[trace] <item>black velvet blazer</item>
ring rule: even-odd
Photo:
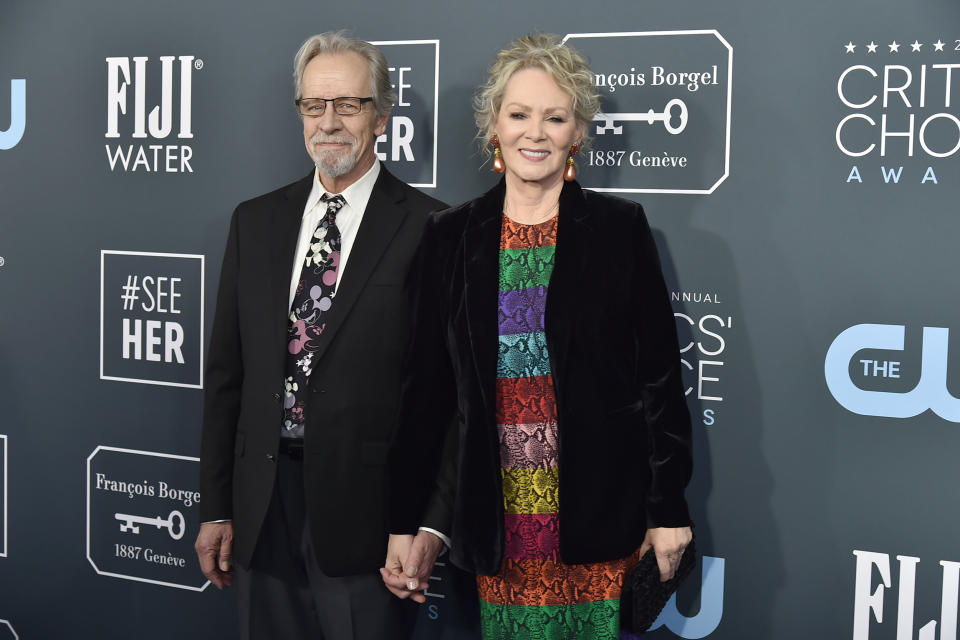
[[[577,183],[566,183],[560,198],[557,246],[545,311],[545,330],[558,407],[559,450],[560,554],[565,563],[599,562],[624,557],[640,546],[647,527],[684,527],[690,523],[684,493],[692,471],[690,418],[683,391],[676,327],[653,238],[640,204],[581,189]],[[430,216],[409,276],[414,317],[402,392],[400,423],[388,460],[390,490],[388,525],[393,533],[413,533],[421,523],[442,461],[441,448],[449,425],[458,423],[458,485],[452,530],[452,561],[466,570],[489,575],[499,571],[504,549],[504,513],[495,404],[498,346],[498,255],[505,187],[504,181],[474,200]]]

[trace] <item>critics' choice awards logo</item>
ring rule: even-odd
[[[192,173],[193,148],[181,141],[192,139],[192,87],[194,70],[203,69],[203,61],[191,55],[183,56],[160,56],[157,61],[146,57],[107,57],[107,107],[106,156],[110,170],[119,172]]]
[[[718,292],[685,292],[673,291],[670,300],[676,305],[682,306],[682,310],[674,312],[680,342],[681,364],[684,370],[685,392],[688,398],[696,401],[702,412],[701,417],[704,425],[711,426],[717,422],[719,409],[724,399],[722,378],[727,342],[726,337],[734,322],[732,316],[722,312],[722,301]]]
[[[26,79],[11,79],[10,84],[10,124],[8,128],[0,131],[0,150],[7,150],[16,146],[22,138],[25,130],[26,120]]]
[[[856,560],[856,578],[854,610],[853,640],[869,640],[871,628],[875,629],[884,623],[885,591],[892,587],[890,554],[853,550]],[[896,603],[896,639],[936,640],[937,620],[930,620],[919,629],[919,633],[915,632],[914,614],[916,599],[916,580],[919,557],[897,555],[899,570]],[[960,590],[960,562],[940,560],[942,584],[939,640],[957,640],[958,600]],[[874,582],[874,567],[879,575],[880,583]],[[892,637],[891,631],[887,631],[882,637]]]
[[[410,40],[373,42],[386,56],[392,83],[397,95],[385,133],[376,139],[375,151],[380,160],[384,161],[395,176],[415,187],[436,187],[439,55],[439,40]]]
[[[421,593],[428,599],[426,606],[421,608],[419,619],[429,621],[439,621],[445,612],[441,607],[447,596],[444,581],[450,577],[447,563],[444,558],[449,549],[444,545],[439,554],[432,573],[429,578],[430,586]]]
[[[844,109],[835,129],[836,146],[852,163],[845,176],[846,184],[938,184],[943,176],[940,166],[960,152],[960,122],[954,70],[960,68],[960,39],[944,42],[938,38],[934,43],[931,39],[884,43],[851,41],[837,49],[841,66],[836,83],[836,96]]]
[[[198,520],[197,508],[201,497],[196,487],[198,458],[102,446],[98,446],[87,459],[87,557],[97,574],[201,592],[210,584],[202,576],[193,546],[196,531],[190,530]]]
[[[593,145],[578,158],[579,181],[591,189],[608,192],[709,194],[728,177],[733,60],[733,49],[716,30],[652,32],[569,34],[564,39],[582,52],[590,61],[603,112],[592,122]]]
[[[202,346],[204,315],[204,255],[197,255],[112,251],[103,250],[101,254],[101,379],[195,388],[202,388],[203,360]]]
[[[824,368],[826,383],[831,394],[845,409],[860,415],[900,418],[911,418],[929,410],[949,422],[960,422],[960,401],[951,394],[947,386],[948,375],[949,329],[938,327],[922,327],[922,347],[913,344],[911,349],[905,349],[906,326],[900,325],[873,324],[859,324],[844,330],[833,342],[827,351]],[[915,339],[918,331],[910,335]]]

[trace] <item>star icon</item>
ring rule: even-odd
[[[915,41],[915,42],[910,45],[913,52],[919,52],[921,47],[923,45],[916,40]]]
[[[940,52],[944,51],[944,44],[940,39],[935,43],[933,43],[934,48],[935,46],[935,51],[940,51]]]
[[[867,46],[868,52],[871,53],[876,53],[878,44],[877,46],[872,40]]]
[[[846,53],[854,53],[856,46],[852,42],[848,42],[848,44],[844,45],[845,50],[846,48]]]
[[[889,49],[891,53],[898,52],[899,52],[899,47],[902,45],[898,44],[895,40],[889,45]]]

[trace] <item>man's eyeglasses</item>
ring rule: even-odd
[[[299,112],[302,116],[311,117],[318,117],[324,114],[326,110],[327,103],[332,101],[334,111],[337,115],[344,116],[352,116],[360,113],[364,103],[373,101],[372,97],[339,97],[331,99],[315,98],[300,98],[295,101]]]

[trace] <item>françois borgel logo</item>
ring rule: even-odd
[[[719,420],[720,408],[724,400],[724,367],[726,356],[728,335],[733,326],[733,317],[723,311],[723,300],[718,292],[672,291],[671,300],[678,310],[674,311],[680,342],[681,364],[684,369],[686,397],[695,401],[701,412],[700,418],[705,426],[712,426]]]
[[[10,126],[4,130],[0,130],[0,150],[7,150],[16,146],[21,140],[25,130],[26,120],[26,79],[11,79],[10,84]]]
[[[8,620],[0,619],[0,640],[19,640],[19,635],[15,631],[12,625]]]
[[[204,255],[199,255],[113,251],[103,250],[101,254],[101,342],[100,379],[195,388],[202,388],[203,361],[202,344],[204,320]]]
[[[855,414],[896,418],[911,418],[929,410],[945,420],[960,423],[960,399],[955,398],[947,388],[948,375],[949,329],[940,327],[924,327],[922,331],[922,348],[905,350],[906,327],[902,325],[872,324],[858,324],[843,331],[833,342],[827,351],[824,368],[826,383],[830,392],[843,407]]]
[[[890,554],[870,551],[853,550],[856,560],[856,577],[854,613],[853,640],[869,640],[871,628],[875,630],[884,623],[885,590],[892,588]],[[897,555],[899,570],[895,615],[896,619],[896,639],[936,640],[937,620],[929,620],[916,633],[914,615],[918,590],[916,585],[918,568],[921,559],[915,556]],[[939,560],[942,578],[939,640],[957,640],[958,598],[960,594],[960,562]],[[893,637],[891,625],[887,624],[888,630],[881,637],[886,638]],[[875,567],[881,583],[874,583]]]
[[[609,192],[710,194],[729,176],[731,103],[733,70],[733,48],[717,30],[687,30],[682,31],[570,34],[564,37],[590,60],[603,111],[593,122],[593,146],[578,159],[580,182],[590,189]]]
[[[193,71],[203,69],[203,61],[192,55],[178,56],[160,56],[157,61],[146,57],[107,57],[107,110],[106,153],[108,166],[113,172],[192,173],[193,148],[182,141],[194,139],[192,116]]]
[[[392,83],[397,95],[385,133],[377,138],[375,151],[380,160],[385,162],[396,176],[415,187],[436,187],[438,100],[439,56],[439,40],[402,40],[372,42],[383,51],[387,59]]]
[[[937,185],[943,179],[956,174],[955,167],[947,171],[945,164],[960,153],[960,110],[957,93],[957,79],[951,73],[960,67],[960,40],[943,41],[939,38],[881,41],[851,40],[836,49],[839,67],[836,84],[836,96],[841,109],[835,128],[835,142],[838,149],[849,161],[842,176],[847,184],[886,184]]]
[[[193,546],[196,531],[190,530],[198,520],[197,509],[201,496],[197,489],[197,458],[145,451],[98,446],[87,459],[87,557],[97,574],[200,592],[210,584],[202,576]]]

